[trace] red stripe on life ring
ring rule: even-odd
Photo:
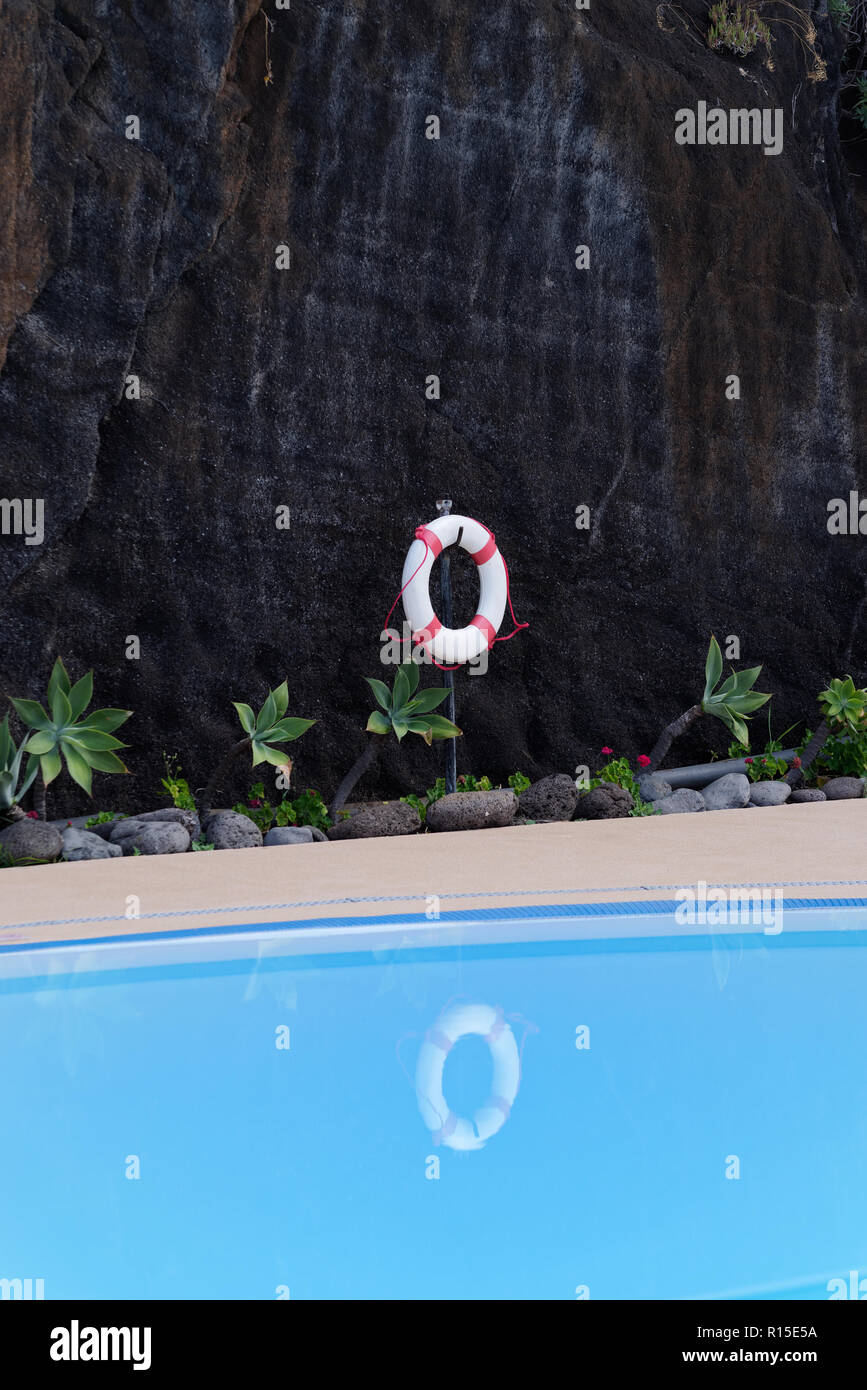
[[[498,1012],[495,1022],[484,1040],[490,1044],[495,1042],[506,1026],[505,1020],[501,1012]]]
[[[430,529],[422,525],[416,528],[414,535],[418,539],[427,544],[431,550],[435,559],[439,556],[443,548],[443,544],[437,535]]]
[[[482,631],[486,638],[486,644],[489,649],[492,646],[496,637],[496,630],[487,618],[481,614],[476,614],[472,619],[469,625],[477,627]]]
[[[490,560],[497,550],[495,537],[491,535],[482,548],[476,552],[471,553],[471,557],[478,567]]]
[[[458,1117],[454,1112],[450,1111],[444,1123],[438,1131],[434,1132],[433,1137],[434,1144],[438,1145],[447,1139],[453,1134],[457,1127],[458,1121]]]
[[[435,614],[426,628],[417,632],[413,633],[413,642],[421,646],[428,645],[436,635],[442,625]]]

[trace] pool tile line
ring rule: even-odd
[[[135,945],[159,941],[208,939],[229,934],[235,937],[252,934],[263,936],[298,931],[401,926],[427,926],[433,930],[439,925],[496,921],[512,921],[569,918],[612,918],[672,915],[680,905],[676,900],[628,900],[609,903],[537,904],[498,908],[455,909],[441,912],[438,918],[430,919],[423,913],[396,913],[378,917],[362,916],[322,917],[273,922],[228,923],[218,926],[71,939],[12,943],[0,946],[0,955],[28,951],[72,949],[108,945]],[[784,911],[822,910],[832,908],[867,909],[867,897],[854,898],[785,898],[781,904]],[[192,915],[197,909],[184,913],[148,913],[149,918],[159,918]],[[118,921],[113,917],[84,919],[88,921]]]
[[[242,913],[256,914],[318,907],[407,901],[408,894],[352,896],[338,898],[200,908],[171,909],[139,914],[135,921]],[[659,900],[644,901],[638,899],[611,903],[539,904],[522,908],[453,909],[452,913],[467,912],[472,918],[525,912],[537,916],[541,914],[604,915],[609,909],[613,915],[621,915],[627,910],[673,911],[677,903],[658,906]],[[541,897],[550,894],[581,893],[652,892],[678,891],[688,885],[681,882],[676,884],[638,885],[620,885],[595,888],[506,890],[445,893],[437,894],[442,902],[451,899]],[[707,883],[708,889],[722,889],[812,887],[867,887],[867,880],[797,880],[783,881],[773,880]],[[0,924],[0,932],[30,930],[52,927],[130,921],[124,914],[109,914]],[[789,900],[789,906],[798,902],[845,906],[856,906],[867,903],[867,899],[822,899]],[[354,919],[312,919],[316,925],[371,922],[369,917]],[[412,914],[406,920],[424,919],[424,914]],[[299,921],[288,925],[310,925],[309,921]],[[440,920],[446,919],[451,913],[441,913]],[[145,935],[136,933],[136,939],[142,940]],[[225,930],[206,928],[199,931]],[[467,920],[458,916],[453,920]]]

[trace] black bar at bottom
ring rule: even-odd
[[[741,1366],[807,1366],[826,1375],[858,1365],[867,1328],[864,1310],[845,1301],[657,1302],[581,1301],[564,1304],[523,1303],[519,1315],[501,1303],[484,1303],[484,1319],[479,1320],[480,1302],[425,1304],[401,1302],[399,1321],[380,1304],[365,1303],[361,1279],[358,1302],[327,1303],[304,1300],[257,1302],[179,1302],[0,1302],[0,1336],[5,1367],[15,1367],[16,1384],[31,1373],[62,1381],[72,1375],[99,1376],[100,1366],[117,1376],[162,1380],[167,1373],[188,1371],[225,1377],[277,1364],[308,1381],[311,1369],[359,1375],[364,1368],[404,1365],[409,1343],[424,1361],[432,1326],[439,1328],[443,1346],[454,1345],[462,1332],[465,1349],[480,1337],[487,1380],[500,1363],[505,1377],[514,1346],[535,1347],[543,1363],[559,1348],[572,1356],[576,1373],[592,1364],[613,1372],[667,1373],[676,1367],[701,1374],[704,1367],[715,1364],[734,1372]]]

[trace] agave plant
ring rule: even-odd
[[[655,772],[668,752],[673,741],[683,733],[703,714],[711,715],[721,720],[744,746],[749,747],[749,736],[745,721],[759,708],[770,699],[770,695],[754,691],[753,686],[761,671],[760,666],[733,673],[720,685],[723,668],[722,654],[716,638],[712,634],[707,655],[705,669],[705,688],[701,701],[687,710],[664,729],[651,753],[647,772]]]
[[[296,740],[317,721],[295,717],[285,717],[288,704],[288,687],[286,681],[270,692],[258,714],[246,703],[233,702],[245,736],[233,746],[211,776],[203,794],[202,818],[209,813],[219,784],[228,771],[235,757],[245,750],[251,750],[253,767],[266,761],[280,768],[292,767],[287,754],[277,746]]]
[[[419,669],[413,661],[401,664],[396,671],[392,690],[381,680],[365,677],[378,704],[367,721],[366,731],[370,736],[366,748],[346,775],[337,790],[330,809],[331,819],[336,823],[339,813],[358,781],[374,762],[385,738],[393,731],[400,742],[408,732],[418,734],[430,746],[433,741],[454,738],[461,735],[461,730],[445,717],[432,713],[447,697],[449,692],[447,687],[433,687],[418,691]]]
[[[90,796],[93,770],[109,773],[128,773],[127,769],[114,750],[127,747],[111,733],[130,717],[132,711],[120,709],[99,709],[84,717],[93,694],[93,671],[89,672],[72,686],[62,659],[57,657],[50,677],[47,696],[50,714],[37,701],[13,699],[12,704],[23,723],[35,732],[29,734],[21,749],[28,754],[27,773],[41,771],[41,779],[34,794],[34,805],[40,818],[45,818],[45,790],[65,767],[71,777]]]
[[[9,729],[9,720],[7,715],[0,726],[0,813],[12,819],[23,819],[25,815],[19,803],[33,782],[39,769],[37,760],[32,760],[24,776],[23,781],[19,781],[25,750],[24,745],[17,749]]]
[[[828,688],[819,694],[818,699],[824,718],[801,754],[799,767],[791,769],[785,779],[790,785],[795,785],[815,760],[830,734],[862,732],[867,718],[867,690],[855,687],[851,676],[831,680]]]

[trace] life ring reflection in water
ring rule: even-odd
[[[503,1127],[511,1112],[520,1083],[520,1055],[514,1035],[501,1010],[482,1004],[456,1004],[446,1010],[426,1034],[417,1060],[415,1086],[420,1113],[435,1141],[458,1151],[478,1150]],[[469,1120],[458,1115],[450,1109],[443,1092],[443,1076],[446,1058],[454,1045],[468,1035],[481,1036],[488,1044],[493,1064],[493,1074],[491,1094]]]

